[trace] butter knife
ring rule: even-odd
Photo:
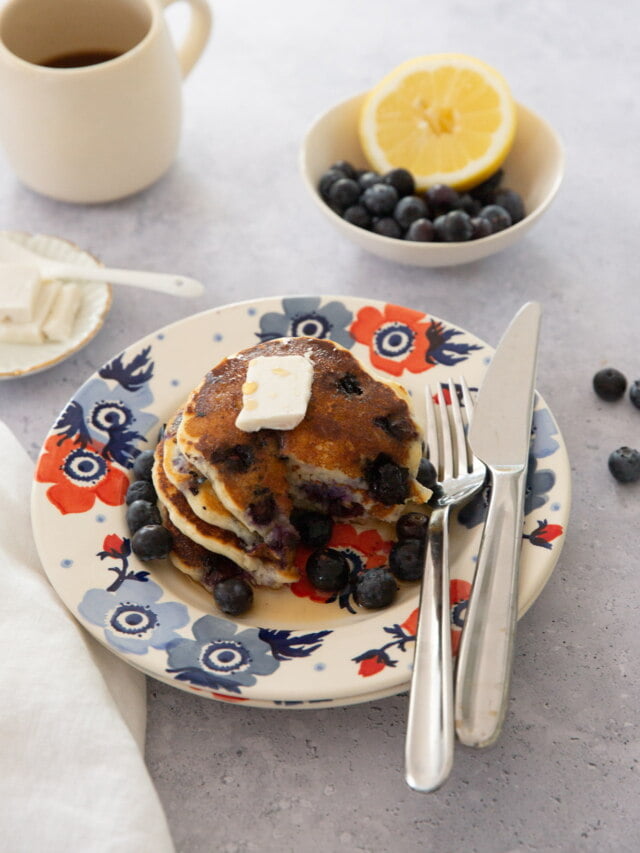
[[[516,627],[519,566],[524,510],[524,497],[530,440],[541,308],[538,302],[529,302],[520,309],[504,334],[489,366],[479,391],[468,436],[471,449],[488,467],[491,478],[491,494],[476,567],[476,571],[459,648],[456,675],[454,714],[457,736],[463,744],[476,747],[490,746],[498,738],[504,720],[509,693]]]

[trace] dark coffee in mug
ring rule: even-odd
[[[120,51],[98,50],[92,51],[76,51],[54,56],[46,60],[38,62],[39,65],[52,68],[74,68],[83,67],[100,64],[118,57],[123,53]]]

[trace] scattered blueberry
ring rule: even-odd
[[[368,210],[374,215],[384,217],[392,214],[398,201],[398,192],[390,185],[382,183],[376,183],[364,191],[361,197],[361,201]]]
[[[482,208],[479,214],[480,217],[487,219],[491,224],[493,234],[506,229],[512,225],[511,217],[505,209],[496,204],[492,204]]]
[[[330,169],[321,176],[318,186],[320,194],[325,201],[328,200],[328,194],[331,187],[337,180],[347,177],[346,174],[339,170],[334,169]]]
[[[422,577],[424,570],[424,555],[425,547],[424,542],[418,539],[407,539],[393,544],[389,556],[389,567],[394,576],[400,580],[411,581],[415,581]]]
[[[298,533],[303,544],[314,549],[323,548],[329,541],[332,535],[333,523],[331,516],[315,511],[299,509],[294,509],[290,517],[291,522]]]
[[[160,513],[157,504],[141,499],[133,501],[127,508],[126,513],[126,520],[130,533],[133,534],[142,527],[146,525],[159,525],[161,521]]]
[[[215,584],[213,592],[214,599],[217,605],[225,614],[233,616],[238,616],[244,613],[251,607],[253,600],[253,591],[249,583],[242,578],[236,577],[230,577]]]
[[[126,494],[126,504],[128,505],[137,500],[144,500],[154,503],[156,500],[156,493],[153,484],[147,480],[136,480],[131,483],[128,488]]]
[[[433,489],[437,482],[437,473],[435,468],[428,458],[422,456],[419,466],[416,478],[420,484],[426,488]]]
[[[443,184],[435,184],[427,189],[425,193],[425,197],[430,209],[435,217],[455,209],[458,209],[460,205],[460,195],[455,189]]]
[[[362,191],[363,191],[377,183],[382,182],[382,178],[377,172],[371,171],[365,171],[359,175],[358,180],[359,185]]]
[[[411,540],[416,539],[422,541],[426,538],[428,527],[428,517],[422,513],[415,511],[410,511],[401,515],[396,523],[396,534],[399,540]]]
[[[629,389],[629,396],[630,400],[635,407],[640,409],[640,380],[635,380],[631,385]]]
[[[360,396],[363,392],[362,388],[356,376],[350,373],[346,373],[339,379],[337,384],[342,391],[350,395],[354,394]]]
[[[323,591],[338,591],[346,585],[349,578],[349,562],[341,551],[331,548],[326,548],[312,552],[306,563],[306,572],[309,582],[316,588]]]
[[[365,479],[375,499],[386,506],[405,502],[409,494],[409,473],[407,469],[397,464],[386,454],[380,453],[375,460],[366,462],[364,468]]]
[[[136,480],[144,480],[151,481],[151,475],[154,459],[154,451],[150,449],[141,452],[136,458],[133,465],[133,474]]]
[[[465,193],[459,197],[459,208],[465,212],[471,217],[476,217],[479,213],[482,207],[482,202],[475,198],[469,193]]]
[[[142,527],[134,534],[131,540],[131,546],[133,553],[137,555],[143,561],[163,558],[167,556],[172,546],[172,538],[170,533],[166,528],[159,524],[150,524]]]
[[[493,231],[491,222],[487,219],[479,216],[475,216],[470,219],[472,230],[472,235],[471,239],[477,239],[491,235]]]
[[[332,170],[338,170],[342,172],[346,177],[351,179],[356,180],[358,176],[357,172],[353,165],[349,162],[345,160],[340,160],[332,164],[330,168]]]
[[[386,173],[383,177],[383,181],[393,187],[397,192],[400,198],[414,194],[415,188],[415,182],[412,174],[407,170],[403,168],[396,168]]]
[[[397,586],[394,576],[387,570],[383,568],[374,568],[363,572],[358,579],[355,591],[355,598],[358,604],[368,609],[382,608],[391,604],[395,598]]]
[[[625,376],[618,370],[614,368],[604,368],[597,372],[593,378],[593,387],[596,394],[602,399],[609,402],[616,401],[622,397],[627,387],[627,381]]]
[[[608,462],[609,470],[616,480],[623,483],[627,483],[637,481],[640,477],[640,451],[624,446],[612,452],[609,457]]]

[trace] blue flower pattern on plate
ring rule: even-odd
[[[348,329],[354,315],[341,302],[335,301],[329,302],[320,308],[321,299],[314,297],[290,297],[282,300],[283,313],[269,312],[262,315],[260,319],[260,332],[256,333],[263,342],[282,337],[312,336],[319,338],[328,338],[347,348],[351,348],[354,342]]]

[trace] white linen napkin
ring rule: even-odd
[[[66,610],[42,570],[32,538],[29,508],[33,464],[10,430],[0,421],[0,756],[0,848],[13,853],[75,853],[130,852],[170,853],[174,850],[164,812],[143,760],[146,713],[145,677],[100,646]]]

